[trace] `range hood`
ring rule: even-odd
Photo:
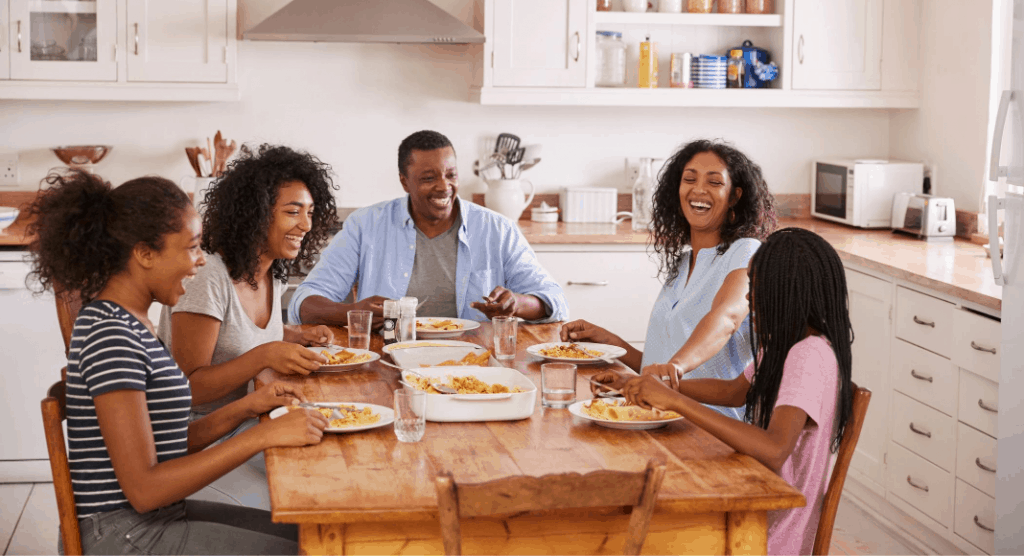
[[[253,40],[323,42],[352,42],[453,44],[484,43],[485,37],[428,0],[294,0],[242,35],[244,39]]]

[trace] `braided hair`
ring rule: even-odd
[[[852,363],[851,346],[853,337],[848,308],[848,295],[844,269],[836,252],[823,238],[810,231],[794,228],[785,228],[770,235],[751,260],[750,271],[751,290],[750,307],[755,371],[747,394],[745,420],[767,430],[773,412],[783,375],[784,364],[791,348],[806,337],[809,327],[820,333],[830,342],[838,362],[839,384],[837,407],[838,422],[831,441],[831,451],[836,452],[852,410]]]

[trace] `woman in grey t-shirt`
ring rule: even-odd
[[[163,308],[159,334],[190,381],[195,412],[205,414],[245,395],[249,381],[266,367],[285,374],[307,374],[318,369],[327,359],[302,346],[331,343],[333,335],[325,325],[304,331],[282,324],[280,297],[290,269],[297,263],[309,264],[326,240],[336,217],[330,168],[312,155],[281,146],[262,145],[256,152],[243,145],[239,158],[231,164],[227,172],[208,189],[200,208],[203,215],[202,249],[210,254],[196,277],[185,285],[186,293],[172,309]]]

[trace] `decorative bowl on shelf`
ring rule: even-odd
[[[12,207],[0,206],[0,231],[1,231],[10,226],[17,218],[19,214],[19,209]]]
[[[113,148],[109,146],[98,146],[90,145],[88,146],[65,146],[55,147],[51,149],[59,159],[67,165],[72,167],[98,163]]]

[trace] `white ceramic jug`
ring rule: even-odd
[[[191,191],[193,194],[193,205],[198,209],[205,196],[206,191],[216,178],[210,177],[202,177],[186,176],[180,180],[179,184],[181,188],[187,192]]]
[[[513,221],[517,221],[523,212],[533,200],[535,189],[532,183],[524,179],[504,179],[502,180],[485,180],[488,186],[484,200],[486,207],[503,215]],[[523,182],[529,186],[529,196],[524,195],[522,186]]]

